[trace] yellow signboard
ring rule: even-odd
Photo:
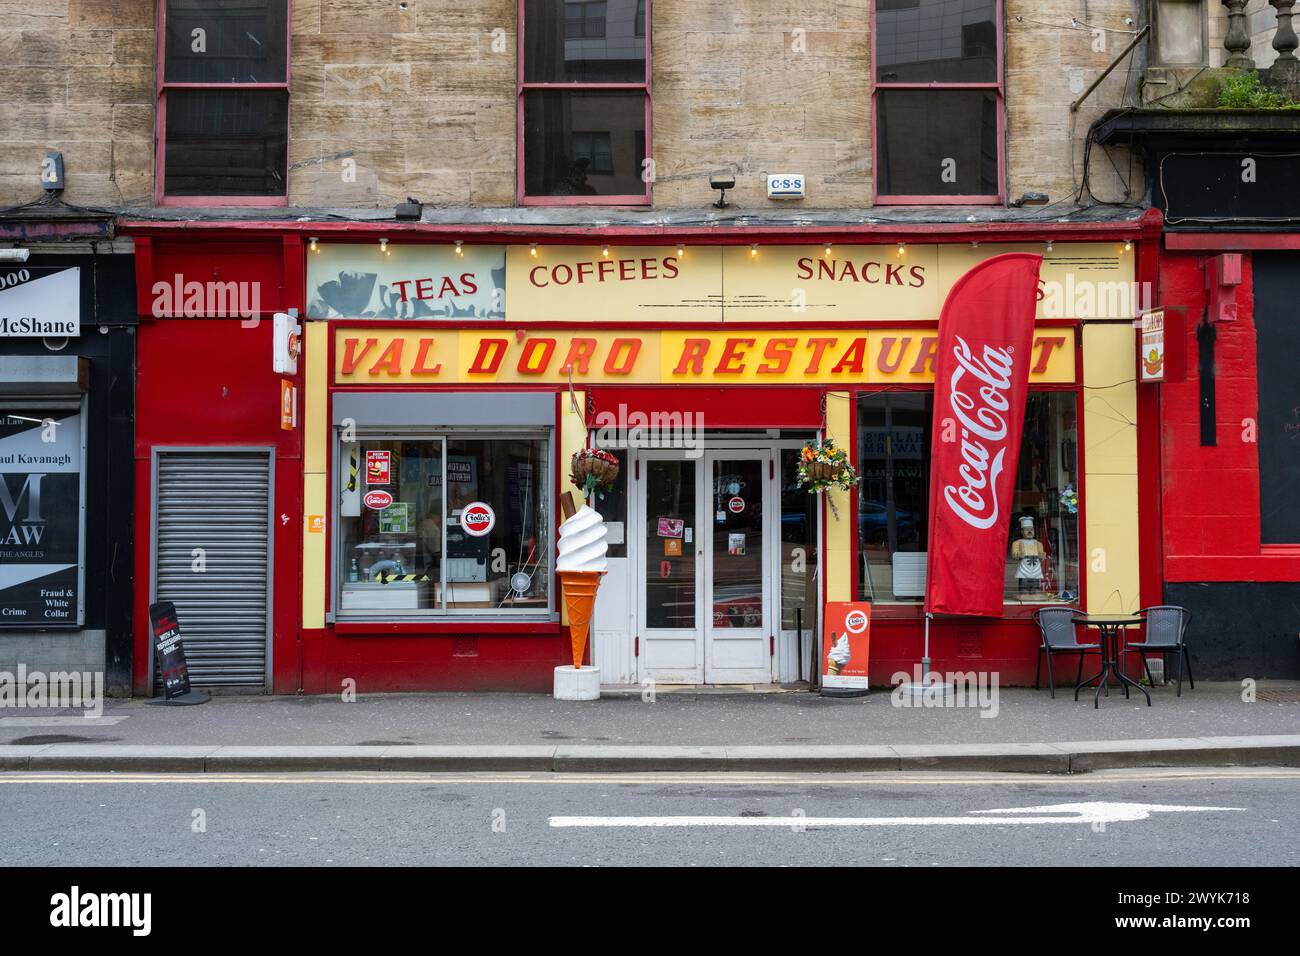
[[[874,324],[938,320],[947,292],[973,265],[1004,252],[1030,252],[1043,255],[1038,310],[1039,319],[1132,319],[1143,306],[1134,279],[1133,253],[1117,243],[1057,243],[1049,253],[1042,244],[857,245],[676,246],[508,246],[506,253],[506,319],[515,325],[546,321],[639,322],[667,325],[678,322],[808,325],[831,322]]]
[[[741,328],[725,331],[658,331],[467,329],[340,328],[335,329],[334,383],[341,385],[517,383],[554,384],[566,382],[612,384],[810,384],[933,383],[937,330],[916,328],[800,329]],[[1036,329],[1030,373],[1030,383],[1072,383],[1075,379],[1075,330],[1063,326]]]

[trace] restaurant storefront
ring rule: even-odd
[[[769,684],[805,679],[822,604],[832,599],[873,602],[872,680],[880,684],[919,661],[927,547],[930,455],[933,440],[959,440],[953,423],[932,418],[937,320],[947,291],[972,265],[1006,251],[1044,254],[1020,462],[1009,509],[1004,612],[999,618],[936,619],[931,631],[934,669],[999,671],[1003,683],[1032,682],[1038,637],[1030,616],[1036,607],[1063,602],[1098,611],[1131,611],[1160,584],[1150,579],[1150,522],[1140,516],[1139,448],[1146,400],[1135,381],[1140,222],[1087,241],[1020,242],[932,241],[644,245],[562,242],[359,242],[346,234],[319,240],[306,255],[301,688],[332,693],[350,678],[362,689],[547,689],[568,648],[554,567],[560,495],[569,489],[568,460],[579,447],[605,447],[621,460],[618,486],[592,502],[609,526],[609,570],[597,602],[590,652],[606,683]],[[847,448],[862,480],[854,491],[811,495],[796,487],[795,472],[803,444],[821,437]]]

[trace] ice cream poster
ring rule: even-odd
[[[388,485],[391,481],[391,452],[384,450],[366,450],[366,472],[368,485]]]
[[[823,641],[823,664],[822,685],[827,688],[864,689],[868,688],[871,606],[870,602],[829,602],[825,605]]]

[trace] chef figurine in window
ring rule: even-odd
[[[1035,537],[1034,518],[1026,515],[1019,518],[1020,538],[1012,544],[1012,557],[1019,561],[1017,572],[1019,592],[1021,596],[1041,592],[1043,577],[1042,559],[1044,553],[1042,544]]]

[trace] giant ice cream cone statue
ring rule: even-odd
[[[559,534],[557,570],[562,586],[565,604],[568,615],[574,668],[581,668],[588,636],[597,591],[602,577],[607,571],[607,530],[600,514],[585,504],[560,525]]]

